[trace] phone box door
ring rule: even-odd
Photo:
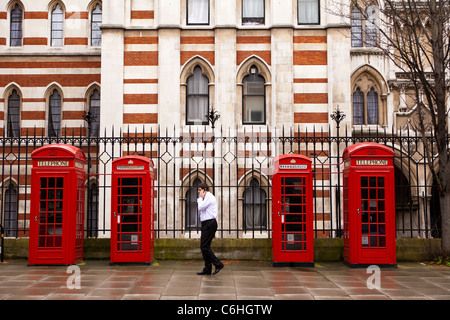
[[[344,262],[351,267],[363,267],[373,264],[396,267],[395,217],[395,180],[393,162],[393,152],[390,148],[374,143],[360,143],[347,148],[344,152],[344,219]]]
[[[273,223],[272,236],[273,266],[314,266],[313,243],[312,182],[311,159],[297,155],[286,155],[275,158],[274,176],[272,182],[272,219]]]
[[[111,221],[111,263],[143,263],[150,264],[153,259],[153,223],[152,202],[153,198],[152,187],[152,183],[149,166],[150,162],[147,158],[135,156],[116,159],[113,163],[111,208],[112,212]]]
[[[29,249],[29,265],[49,264],[68,265],[80,262],[83,258],[84,185],[85,181],[85,174],[84,170],[85,158],[83,152],[76,147],[59,144],[54,144],[37,149],[32,153],[33,165],[31,177],[31,203]]]

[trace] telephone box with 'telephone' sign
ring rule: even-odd
[[[272,219],[273,223],[272,238],[272,252],[273,266],[301,266],[314,267],[313,239],[313,182],[311,166],[311,159],[301,155],[290,154],[277,157],[274,160],[274,169],[272,183]]]
[[[344,263],[351,267],[365,267],[369,265],[377,265],[381,267],[396,267],[395,217],[395,179],[393,161],[394,154],[391,148],[375,143],[360,143],[346,148],[343,155],[344,165],[343,179],[344,189],[343,199],[344,203]]]
[[[75,264],[83,260],[83,235],[85,168],[86,159],[84,154],[80,149],[73,146],[61,144],[52,144],[33,151],[31,155],[33,162],[31,177],[31,202],[29,248],[29,265],[66,265]]]
[[[110,260],[111,264],[119,263],[137,263],[150,264],[154,258],[154,170],[153,161],[148,158],[140,156],[126,156],[113,161],[111,208],[112,212],[111,223],[111,255]]]

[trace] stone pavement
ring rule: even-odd
[[[392,300],[396,299],[419,300],[450,300],[450,267],[431,267],[416,263],[399,263],[397,269],[380,269],[379,273],[373,273],[365,269],[352,269],[339,262],[318,263],[314,268],[273,268],[269,262],[224,261],[225,267],[220,273],[214,276],[197,276],[196,272],[202,270],[202,261],[159,261],[149,266],[109,265],[109,261],[87,261],[75,266],[28,266],[26,261],[7,261],[0,265],[0,300],[163,300],[326,300]]]

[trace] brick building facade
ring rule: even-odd
[[[315,131],[324,136],[336,136],[336,128],[329,115],[339,107],[347,116],[341,124],[351,132],[361,133],[393,127],[401,131],[414,112],[414,104],[407,94],[408,88],[396,75],[394,65],[366,42],[359,44],[354,37],[375,37],[368,23],[356,24],[347,18],[332,14],[326,9],[327,2],[318,0],[216,0],[0,0],[0,135],[7,137],[33,135],[41,136],[94,135],[115,132],[149,135],[165,128],[174,128],[178,137],[197,131],[214,134],[203,112],[215,109],[221,116],[215,127],[242,135],[261,130],[273,135],[284,128],[300,136]],[[185,166],[172,172],[160,172],[162,182],[166,175],[175,175],[182,191],[174,197],[184,197],[187,191],[184,184],[194,182]],[[332,185],[329,168],[318,170],[318,179]],[[261,186],[270,184],[268,172],[256,172]],[[96,116],[89,133],[84,117],[89,111]],[[136,150],[148,156],[162,156],[165,150],[154,151]],[[249,183],[246,171],[237,174],[241,182]],[[205,168],[202,179],[206,180],[211,168]],[[330,198],[331,194],[316,192],[319,197]],[[28,196],[19,194],[19,201],[29,201]],[[341,7],[348,5],[347,1],[336,1]],[[99,204],[104,203],[106,195],[100,195]],[[237,191],[237,198],[244,197],[243,192]],[[422,172],[413,179],[424,179]],[[185,150],[180,155],[196,154]],[[109,146],[99,152],[110,151]],[[323,153],[334,152],[325,148]],[[14,183],[3,181],[4,186]],[[23,172],[22,179],[29,173]]]

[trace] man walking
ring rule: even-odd
[[[207,185],[203,183],[198,186],[198,192],[199,198],[197,199],[199,215],[201,223],[201,241],[200,246],[205,264],[205,265],[202,271],[197,273],[199,275],[215,275],[224,267],[223,263],[216,257],[210,246],[213,238],[215,237],[215,233],[217,229],[217,219],[218,211],[216,199],[214,195],[208,191],[209,189]],[[212,272],[212,265],[216,266],[213,274]]]

